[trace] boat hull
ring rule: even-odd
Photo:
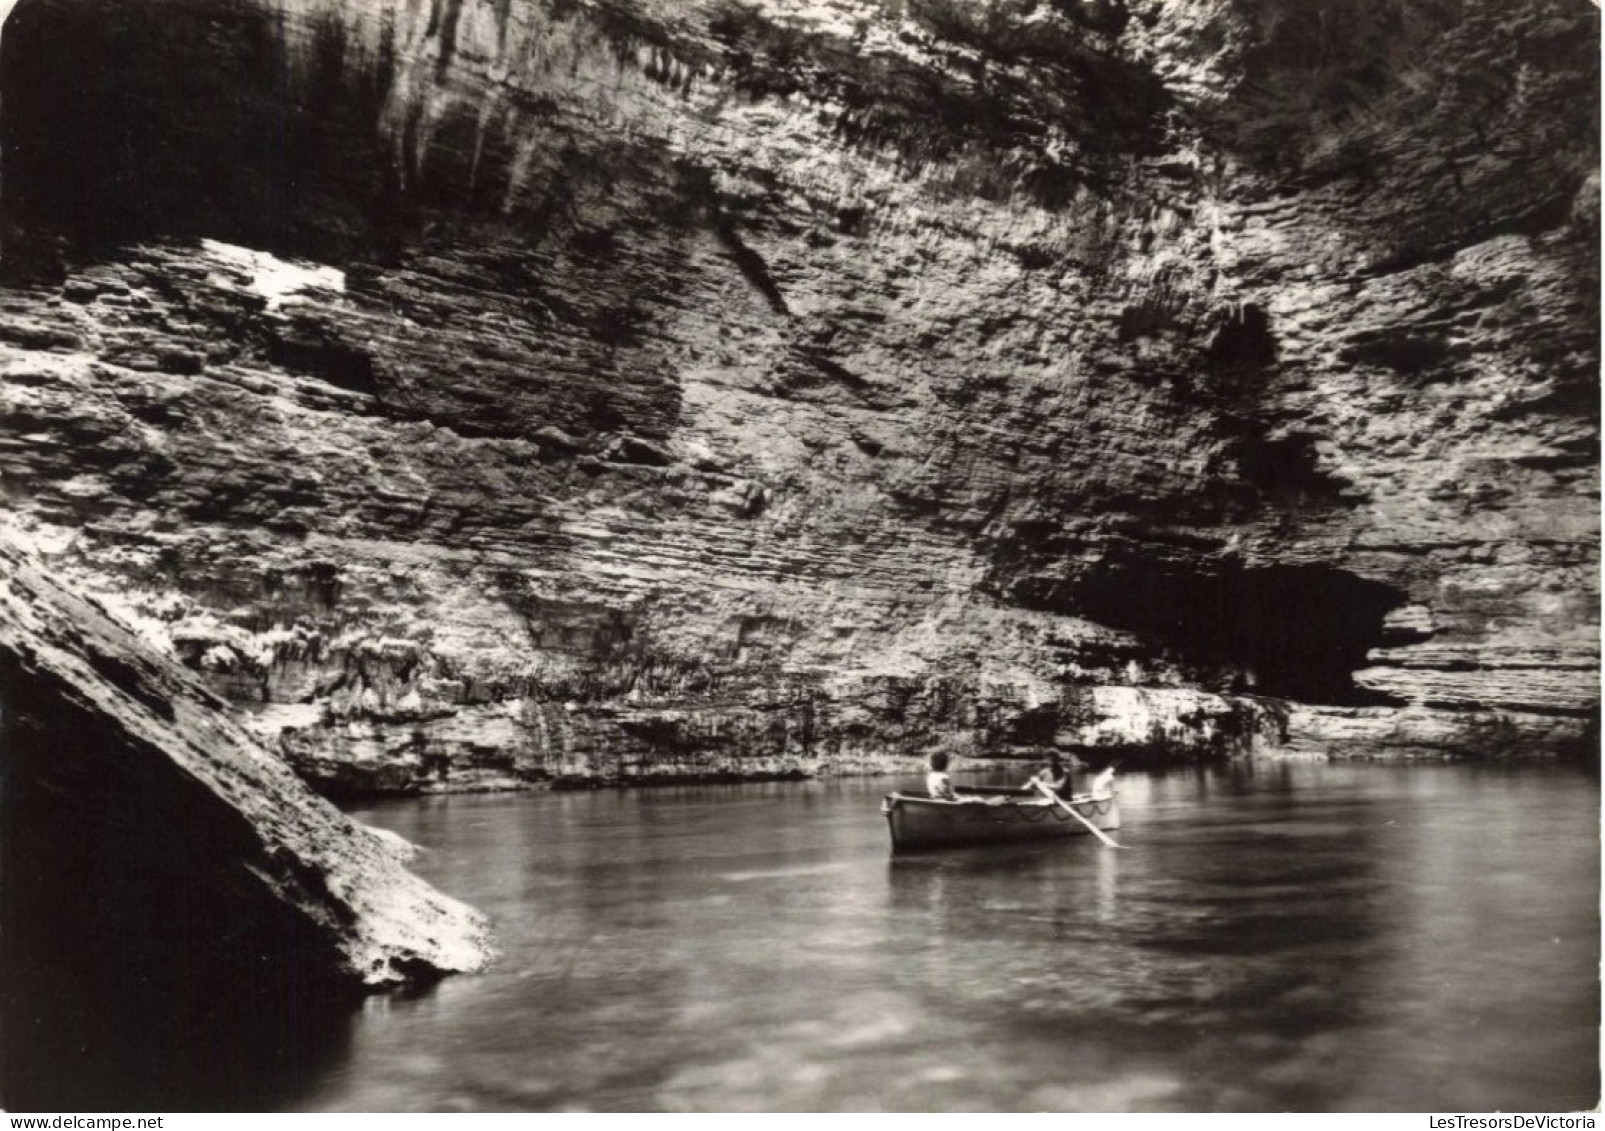
[[[970,844],[1069,837],[1091,834],[1086,824],[1065,812],[1059,805],[1041,797],[999,797],[996,804],[981,800],[951,802],[894,792],[883,800],[882,812],[887,817],[893,848],[899,851]],[[1096,799],[1085,796],[1071,799],[1066,803],[1095,827],[1106,831],[1120,828],[1118,800],[1113,796]]]

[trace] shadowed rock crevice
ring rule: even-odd
[[[1227,443],[1227,451],[1237,462],[1242,478],[1253,487],[1258,497],[1282,508],[1298,510],[1313,506],[1334,505],[1354,506],[1353,486],[1340,477],[1323,469],[1316,448],[1316,438],[1305,432],[1267,438],[1258,428],[1249,425]]]
[[[375,396],[381,393],[382,387],[375,370],[372,356],[361,348],[344,342],[331,340],[320,334],[315,325],[286,328],[285,332],[272,336],[267,343],[267,356],[269,360],[288,369],[312,376],[349,391]]]
[[[790,311],[783,294],[772,276],[764,259],[743,240],[735,219],[722,205],[715,191],[708,185],[706,173],[687,179],[701,199],[714,234],[742,275],[753,287],[776,314],[789,317]]]

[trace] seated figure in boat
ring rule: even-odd
[[[1095,776],[1091,784],[1091,794],[1094,799],[1106,799],[1113,796],[1116,771],[1114,764],[1110,763]]]
[[[1063,797],[1071,797],[1073,784],[1071,770],[1057,751],[1050,751],[1048,763],[1031,776],[1027,784],[1034,787],[1039,783]]]
[[[930,771],[927,775],[926,782],[927,793],[933,800],[960,801],[947,770],[949,759],[945,752],[938,751],[931,754],[929,758]]]

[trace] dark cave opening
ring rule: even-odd
[[[1278,566],[1259,568],[1223,567],[1207,570],[1166,561],[1145,561],[1133,555],[1105,561],[1069,584],[1057,583],[1049,600],[1032,601],[1029,589],[1018,595],[1029,603],[1045,605],[1151,638],[1193,663],[1244,670],[1253,674],[1253,685],[1230,688],[1312,703],[1357,706],[1398,704],[1395,699],[1355,686],[1352,672],[1366,665],[1367,652],[1383,643],[1383,618],[1407,599],[1392,587],[1325,565]]]

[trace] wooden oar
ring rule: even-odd
[[[1101,841],[1110,848],[1121,849],[1125,847],[1116,842],[1071,806],[1062,800],[1052,788],[1040,780],[1034,780],[1030,783],[1040,793],[1055,803],[1082,823]]]

